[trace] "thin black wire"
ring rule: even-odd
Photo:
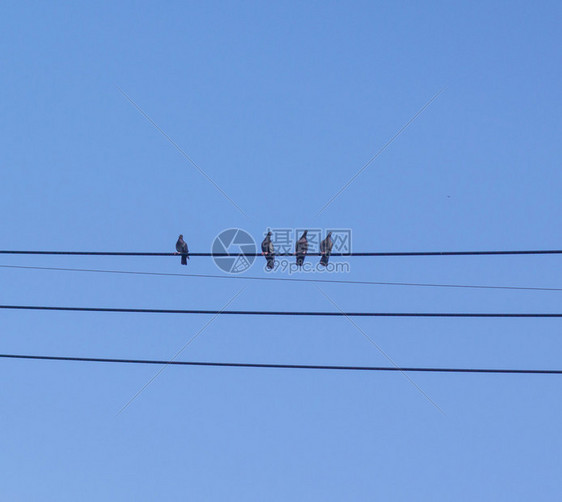
[[[473,256],[496,255],[539,255],[562,254],[562,250],[485,250],[483,251],[439,251],[417,252],[371,252],[331,253],[331,257],[397,257],[420,256]],[[104,252],[82,251],[32,251],[0,250],[0,254],[21,255],[65,255],[88,256],[149,256],[154,257],[173,256],[177,256],[177,253],[142,252]],[[251,257],[262,256],[261,253],[193,253],[189,252],[189,257],[235,257],[242,256]],[[276,253],[275,257],[286,256],[294,256],[294,253]],[[308,256],[321,256],[320,252],[307,253]]]
[[[93,269],[50,267],[9,265],[0,265],[0,268],[34,270],[81,272],[135,275],[185,277],[227,279],[253,280],[262,281],[278,281],[345,284],[366,285],[401,286],[422,287],[459,288],[482,289],[517,290],[544,291],[562,291],[562,288],[530,287],[508,286],[470,285],[446,284],[424,283],[391,282],[375,281],[363,281],[328,279],[306,279],[279,277],[261,277],[237,275],[224,275],[177,273],[149,272]]]
[[[220,315],[278,316],[313,316],[336,317],[420,317],[443,318],[562,318],[562,313],[450,313],[416,312],[339,312],[317,311],[269,311],[247,310],[216,310],[194,309],[159,309],[135,308],[78,307],[44,306],[15,305],[0,305],[0,309],[19,310],[54,311],[125,313],[187,314]]]
[[[424,372],[449,373],[483,373],[506,374],[541,374],[558,375],[562,374],[562,370],[520,369],[495,369],[473,368],[443,368],[421,367],[391,367],[357,366],[311,365],[289,364],[249,363],[213,362],[191,361],[178,361],[131,359],[99,358],[83,357],[5,354],[0,354],[0,358],[11,359],[62,361],[108,363],[144,364],[151,365],[203,366],[214,367],[258,368],[283,369],[322,370],[357,371]]]

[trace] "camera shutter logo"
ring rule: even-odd
[[[241,273],[249,269],[255,260],[256,249],[256,244],[252,236],[242,229],[233,228],[222,231],[213,241],[212,248],[213,259],[218,268],[228,273],[236,274]],[[216,256],[221,254],[228,254],[232,256]]]

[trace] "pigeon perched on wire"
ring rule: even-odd
[[[176,254],[181,254],[181,264],[183,265],[187,265],[187,259],[189,259],[188,252],[188,247],[186,243],[183,238],[183,235],[179,235],[179,237],[176,243]]]
[[[320,260],[320,265],[327,266],[329,261],[329,257],[331,253],[333,245],[333,241],[331,237],[332,232],[330,231],[327,235],[325,239],[321,241],[320,246],[321,257]]]
[[[269,270],[273,269],[275,264],[274,251],[274,246],[271,240],[272,231],[269,231],[264,239],[261,244],[262,255],[264,255],[266,259],[266,266]]]
[[[302,267],[303,263],[308,250],[307,231],[306,229],[296,244],[295,250],[296,258],[296,262],[297,266]]]

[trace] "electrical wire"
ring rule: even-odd
[[[539,374],[558,375],[562,374],[562,370],[534,369],[500,369],[478,368],[453,368],[431,367],[393,367],[322,365],[284,364],[260,363],[207,362],[199,361],[177,361],[134,359],[101,358],[81,357],[11,354],[0,354],[0,358],[7,359],[34,360],[63,361],[105,363],[115,363],[159,365],[196,366],[221,367],[286,369],[319,370],[360,371],[411,372],[454,373],[477,373],[500,374]]]
[[[476,285],[452,284],[419,283],[399,282],[367,281],[328,279],[309,279],[278,277],[262,277],[238,275],[224,275],[202,274],[178,273],[148,272],[115,270],[51,267],[10,265],[0,265],[0,268],[13,269],[33,270],[56,271],[79,272],[133,275],[156,276],[184,277],[226,279],[252,280],[261,281],[275,281],[298,282],[344,284],[367,285],[397,286],[420,287],[455,288],[484,289],[541,291],[561,292],[562,288],[510,286]]]
[[[401,257],[424,256],[473,256],[496,255],[543,255],[562,254],[562,250],[494,250],[472,251],[436,251],[392,252],[361,252],[339,253],[335,252],[331,253],[330,257]],[[147,252],[106,252],[84,251],[50,251],[4,250],[0,250],[0,254],[13,255],[63,255],[86,256],[134,256],[155,257],[178,256],[178,253]],[[189,252],[188,257],[238,257],[240,256],[251,257],[263,256],[261,253],[195,253]],[[294,256],[294,253],[276,253],[274,257],[290,256]],[[306,256],[321,256],[321,252],[309,252]]]
[[[232,315],[259,316],[292,316],[353,317],[416,317],[439,318],[562,318],[562,313],[464,313],[414,312],[341,312],[319,311],[269,311],[247,310],[216,310],[194,309],[159,309],[135,308],[78,307],[44,306],[16,305],[0,305],[0,309],[9,310],[61,311],[84,312],[129,313],[174,314]]]

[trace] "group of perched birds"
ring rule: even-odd
[[[275,251],[273,243],[271,239],[272,232],[270,230],[261,244],[261,250],[266,260],[266,268],[273,269],[275,265]],[[296,243],[295,250],[296,262],[297,266],[302,267],[306,255],[308,251],[307,229],[306,229]],[[320,250],[321,256],[320,261],[320,265],[327,266],[333,245],[333,241],[331,236],[332,232],[328,232],[327,236],[320,244]],[[187,244],[183,239],[183,235],[179,235],[176,245],[176,250],[177,254],[181,254],[181,264],[186,265],[189,258],[189,252]]]
[[[267,263],[266,267],[270,269],[274,268],[275,262],[275,252],[271,237],[272,233],[268,232],[261,244],[262,255],[265,256]],[[303,265],[305,257],[308,251],[307,229],[305,230],[302,235],[297,241],[295,246],[296,264],[300,267]],[[331,253],[333,245],[333,241],[331,237],[331,232],[328,233],[325,239],[321,241],[320,246],[321,257],[320,264],[324,266],[328,266],[329,257]]]

